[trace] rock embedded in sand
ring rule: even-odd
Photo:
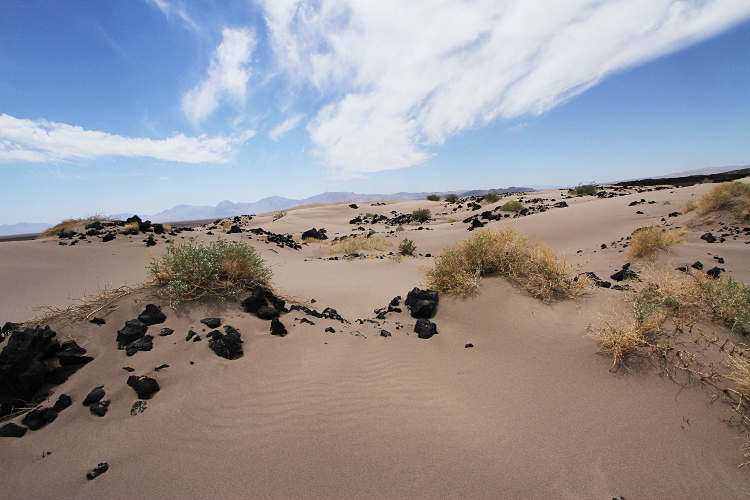
[[[207,335],[209,338],[208,346],[214,353],[220,357],[231,360],[236,359],[243,354],[241,337],[239,332],[233,327],[226,325],[225,328],[226,335],[217,330],[212,331]]]
[[[154,304],[147,304],[143,312],[136,318],[147,326],[149,326],[162,323],[166,321],[166,315],[162,312],[160,307]]]
[[[89,407],[91,413],[95,415],[100,417],[104,417],[108,410],[111,400],[103,400],[105,401],[100,401],[93,404]]]
[[[271,334],[274,335],[283,337],[287,335],[287,330],[281,321],[277,318],[273,318],[271,322],[270,329]]]
[[[148,326],[139,319],[134,319],[132,320],[128,320],[122,329],[118,330],[116,339],[118,343],[119,349],[123,348],[132,342],[144,336],[148,328]]]
[[[62,394],[52,407],[44,408],[37,408],[27,413],[21,421],[22,424],[33,430],[37,430],[47,424],[52,422],[56,419],[60,412],[72,405],[72,399],[67,394]]]
[[[0,437],[22,437],[26,433],[28,429],[11,422],[1,427],[0,428]]]
[[[150,399],[154,394],[160,390],[158,382],[152,378],[145,376],[136,376],[132,375],[128,377],[127,385],[134,389],[137,394],[139,399]]]
[[[159,334],[157,335],[162,336],[168,336],[174,333],[174,330],[170,328],[162,328]]]
[[[91,362],[94,358],[90,356],[86,356],[87,351],[78,345],[73,339],[62,343],[61,345],[61,349],[56,355],[61,365],[61,366],[78,365],[82,365]]]
[[[104,463],[100,463],[93,469],[86,474],[86,480],[92,480],[104,473],[109,469],[108,465],[105,461]]]
[[[102,400],[106,393],[103,389],[104,385],[93,388],[87,395],[83,400],[82,405],[87,406]]]
[[[416,287],[408,293],[405,304],[409,309],[413,318],[429,318],[433,316],[436,310],[438,299],[438,292],[431,290],[423,290]]]
[[[313,228],[302,233],[301,238],[302,240],[309,239],[325,240],[329,238],[326,233],[326,229],[323,228],[319,229]]]
[[[638,279],[638,274],[631,270],[630,269],[630,263],[626,263],[622,268],[622,269],[616,272],[609,277],[615,281],[632,280]]]
[[[200,320],[200,324],[201,323],[205,325],[209,328],[218,328],[221,324],[221,320],[220,318],[212,317],[207,317],[209,318],[204,318]]]
[[[427,319],[421,318],[416,321],[414,330],[418,335],[419,338],[425,339],[429,339],[434,335],[438,333],[435,323],[432,322]]]
[[[95,317],[89,321],[89,323],[98,325],[102,325],[106,324],[106,320],[103,318],[99,317]]]
[[[278,310],[272,307],[268,306],[261,306],[255,313],[258,318],[268,320],[278,318],[279,314]]]
[[[153,346],[153,336],[149,335],[144,335],[144,336],[132,342],[125,347],[126,355],[129,356],[133,356],[136,352],[141,351],[148,351],[152,350]]]
[[[270,319],[279,315],[277,314],[285,311],[285,301],[277,297],[271,292],[262,287],[258,286],[252,292],[250,296],[241,302],[241,305],[247,313],[255,314],[263,319]],[[276,310],[275,314],[267,309],[259,312],[264,307]],[[272,315],[268,317],[262,317],[261,314]]]

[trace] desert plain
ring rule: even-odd
[[[459,498],[672,499],[745,498],[750,491],[750,466],[743,467],[747,428],[718,383],[647,358],[615,363],[591,334],[603,314],[624,307],[625,291],[590,284],[573,298],[541,301],[500,275],[484,277],[475,291],[465,296],[441,292],[432,318],[439,334],[419,339],[404,300],[413,288],[428,289],[425,274],[445,248],[480,231],[512,225],[519,234],[544,243],[568,260],[574,273],[590,272],[605,281],[627,263],[638,273],[650,266],[673,268],[700,262],[741,283],[750,283],[750,232],[727,232],[729,218],[702,219],[693,212],[679,214],[681,206],[710,192],[712,183],[683,187],[601,188],[606,195],[571,196],[566,189],[503,196],[499,201],[400,201],[320,204],[199,226],[173,235],[119,235],[105,243],[97,235],[73,242],[55,237],[0,243],[0,322],[35,324],[49,310],[65,310],[83,298],[147,282],[149,264],[174,242],[244,241],[254,246],[272,272],[273,288],[288,301],[319,312],[332,307],[342,319],[317,317],[297,308],[280,314],[288,335],[271,335],[269,324],[239,305],[251,292],[223,300],[205,299],[174,304],[149,287],[107,301],[91,315],[105,319],[104,325],[56,318],[46,320],[60,342],[74,340],[93,359],[59,385],[46,385],[36,403],[48,408],[64,393],[73,401],[53,421],[20,437],[0,438],[0,490],[5,498],[337,498]],[[118,331],[149,304],[159,305],[167,320],[149,327],[153,348],[129,355],[117,346]],[[685,231],[683,241],[648,258],[627,259],[628,237],[638,228],[651,225]],[[218,318],[241,334],[243,355],[225,360],[209,350],[205,318]],[[330,239],[370,232],[389,246],[355,256],[331,252]],[[508,214],[469,231],[471,217],[497,209],[511,199],[533,208],[527,215]],[[375,214],[387,219],[422,208],[430,209],[430,221],[406,224],[371,223]],[[105,416],[95,416],[82,402],[90,391],[101,385],[110,403]],[[158,382],[160,391],[142,400],[126,382],[130,376],[149,376]],[[710,331],[740,346],[745,337],[717,324]],[[324,228],[329,240],[301,242],[303,231]],[[415,242],[414,256],[395,256],[404,237]],[[291,236],[299,248],[268,241],[268,233]],[[728,372],[717,350],[708,360],[720,375]],[[109,470],[91,480],[85,475],[103,462]],[[24,414],[15,413],[0,423],[20,423]],[[377,314],[392,303],[401,310]],[[701,237],[710,231],[718,240],[711,243]],[[162,327],[174,332],[160,337]]]

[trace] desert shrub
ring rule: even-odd
[[[445,196],[445,201],[450,203],[454,203],[458,201],[458,196],[455,194],[452,193]]]
[[[671,201],[669,200],[664,200],[663,203],[663,205],[671,205]]]
[[[169,243],[161,257],[152,260],[148,268],[150,279],[156,285],[162,287],[159,293],[169,298],[174,305],[184,301],[212,296],[222,298],[234,295],[253,285],[261,285],[268,286],[272,275],[272,271],[264,266],[264,262],[253,246],[241,241],[229,241],[222,239],[205,244],[192,239],[186,242]]]
[[[361,251],[384,251],[391,243],[381,239],[364,236],[357,236],[343,239],[332,244],[328,254],[340,253],[351,254],[359,253]]]
[[[133,221],[126,224],[122,227],[122,232],[126,233],[136,233],[140,232],[140,225],[137,221]]]
[[[750,333],[750,287],[723,276],[717,279],[701,275],[699,279],[702,294],[716,321],[727,326],[733,331],[741,333]]]
[[[652,255],[659,250],[665,250],[670,246],[679,243],[682,239],[685,233],[685,229],[673,230],[668,230],[653,225],[636,229],[631,235],[631,237],[627,252],[628,258],[633,259]]]
[[[441,199],[441,197],[439,195],[435,194],[431,194],[426,197],[426,199],[429,201],[440,201]]]
[[[511,200],[503,204],[499,209],[502,211],[513,212],[517,212],[525,208],[521,203],[515,200]]]
[[[224,231],[228,231],[231,227],[232,225],[232,221],[227,219],[221,222],[220,226]]]
[[[84,226],[87,224],[95,222],[110,222],[111,219],[97,215],[87,217],[85,218],[73,218],[64,220],[52,227],[47,229],[38,235],[36,239],[51,237],[57,237],[61,231],[70,231],[79,226]]]
[[[397,232],[401,232],[405,231],[404,227],[401,225],[400,225],[394,230]]]
[[[431,217],[431,213],[429,209],[425,208],[419,208],[412,211],[412,215],[415,220],[422,222],[428,221]]]
[[[588,283],[585,279],[574,280],[570,273],[569,266],[565,258],[559,258],[553,250],[543,243],[533,241],[516,233],[514,228],[507,226],[499,230],[482,230],[475,233],[471,238],[445,248],[436,259],[433,267],[426,270],[426,279],[430,288],[440,291],[465,295],[477,288],[481,277],[495,275],[503,276],[510,279],[533,296],[548,301],[553,299],[573,296],[580,292]]]
[[[416,246],[414,242],[408,238],[404,238],[399,245],[399,254],[402,255],[409,255],[409,256],[413,255],[416,250]]]
[[[682,214],[686,214],[693,211],[697,208],[697,201],[693,200],[688,200],[682,207],[680,211]]]
[[[590,183],[588,184],[580,184],[574,188],[569,190],[570,194],[579,195],[596,195],[598,187],[595,183]]]
[[[736,217],[742,220],[746,220],[750,219],[750,184],[734,181],[736,182],[725,182],[714,186],[712,190],[701,197],[697,203],[696,212],[702,216],[714,211],[730,211]]]
[[[483,195],[483,200],[488,203],[495,203],[500,200],[501,196],[496,193],[494,193],[490,192]]]
[[[283,210],[276,213],[272,216],[272,220],[275,221],[280,219],[287,215],[287,212]]]

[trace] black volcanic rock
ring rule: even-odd
[[[50,371],[45,362],[54,352],[57,346],[57,342],[52,340],[57,334],[48,327],[42,328],[30,328],[14,331],[7,340],[0,354],[0,416],[9,413],[12,407],[24,404],[32,399],[35,393],[39,391],[45,381],[45,377]]]
[[[90,323],[98,325],[102,325],[106,324],[106,320],[103,318],[99,317],[95,317],[88,322]]]
[[[143,312],[138,316],[138,320],[139,320],[147,326],[149,326],[162,323],[166,321],[166,315],[161,311],[160,307],[154,304],[147,304]]]
[[[261,317],[258,313],[261,308],[266,307],[270,307],[276,310],[277,314],[274,316],[263,318],[264,319],[269,319],[276,316],[281,312],[286,312],[285,307],[285,301],[277,297],[271,292],[262,287],[258,286],[252,292],[250,296],[241,302],[241,306],[248,312],[257,315]],[[265,312],[260,314],[274,314],[269,311],[263,311]]]
[[[61,350],[55,355],[57,356],[61,366],[78,365],[82,365],[91,362],[94,358],[90,356],[86,356],[87,350],[77,345],[75,341],[71,340],[64,342],[61,346]]]
[[[312,239],[325,240],[329,238],[326,233],[326,229],[323,228],[319,229],[313,228],[302,233],[301,238],[302,240],[310,238]]]
[[[102,400],[106,393],[103,389],[103,386],[98,386],[90,391],[84,399],[81,405],[87,406]]]
[[[56,419],[60,412],[69,407],[72,403],[71,399],[67,394],[62,394],[52,407],[44,408],[36,408],[25,415],[21,422],[25,426],[32,430],[37,430],[47,424],[52,422]]]
[[[271,334],[274,335],[283,337],[287,335],[287,330],[281,321],[277,318],[273,318],[271,322],[270,329]]]
[[[154,394],[160,390],[158,382],[152,378],[145,376],[136,376],[132,375],[128,377],[127,385],[134,389],[137,394],[139,399],[150,399]]]
[[[434,335],[438,333],[435,323],[432,322],[427,319],[421,318],[416,321],[414,330],[418,335],[419,338],[425,339],[429,339]]]
[[[261,319],[270,320],[279,317],[279,311],[272,307],[266,306],[261,306],[255,313],[257,317]]]
[[[409,292],[405,301],[405,305],[409,308],[412,317],[417,318],[429,318],[433,316],[436,310],[438,299],[438,292],[431,290],[423,290],[416,287]]]
[[[219,318],[214,317],[210,317],[208,318],[204,318],[200,320],[201,323],[205,325],[209,328],[218,328],[221,324],[221,319]]]
[[[129,356],[133,356],[136,352],[141,351],[148,351],[152,350],[153,346],[153,335],[144,335],[144,336],[132,342],[125,347],[126,355]]]
[[[111,400],[103,400],[105,401],[100,401],[93,404],[89,407],[90,411],[95,415],[101,417],[105,416],[108,410]]]
[[[708,232],[701,236],[701,239],[707,242],[708,243],[714,243],[718,240],[717,239],[712,233]]]
[[[116,339],[120,348],[123,348],[132,342],[144,336],[148,328],[148,327],[145,323],[138,319],[134,319],[132,320],[128,320],[122,329],[118,330]]]
[[[230,326],[225,326],[225,330],[226,334],[222,334],[219,330],[215,330],[209,334],[209,339],[208,344],[210,349],[219,356],[231,360],[236,359],[243,354],[242,347],[242,342],[240,334],[236,329]]]
[[[626,263],[622,268],[622,269],[611,275],[610,278],[616,281],[631,280],[638,278],[638,274],[631,270],[630,269],[630,263]]]
[[[0,428],[0,437],[22,437],[26,433],[28,429],[11,422],[1,427]]]
[[[722,272],[726,271],[725,270],[724,268],[714,267],[706,272],[707,275],[713,278],[719,278]]]
[[[174,333],[174,330],[170,328],[162,328],[159,334],[158,335],[163,337],[164,336],[168,336]]]
[[[92,480],[104,473],[109,469],[108,465],[105,461],[104,463],[100,463],[93,469],[86,474],[86,480]]]
[[[59,385],[63,383],[68,380],[68,378],[78,371],[83,365],[68,365],[54,368],[50,370],[45,374],[44,378],[44,382],[55,385]]]

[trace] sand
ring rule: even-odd
[[[0,488],[6,498],[623,498],[744,498],[750,490],[748,468],[741,468],[745,435],[741,427],[729,425],[731,407],[712,398],[716,390],[705,384],[675,384],[651,365],[611,372],[612,358],[600,354],[588,328],[610,301],[622,301],[622,291],[590,287],[578,298],[547,304],[524,294],[503,278],[484,278],[477,292],[466,298],[442,295],[435,318],[439,334],[429,339],[417,339],[409,313],[393,313],[378,324],[355,321],[375,318],[374,310],[423,283],[423,271],[443,247],[471,236],[462,220],[477,211],[452,212],[442,202],[394,201],[381,205],[336,203],[299,207],[273,222],[273,214],[257,215],[248,226],[296,236],[311,228],[326,228],[330,237],[352,233],[351,217],[367,212],[388,215],[429,207],[436,220],[392,234],[381,224],[373,226],[395,251],[404,236],[414,240],[421,257],[401,259],[328,260],[328,247],[314,242],[297,251],[264,242],[263,237],[204,230],[180,234],[207,241],[221,237],[252,242],[273,269],[275,287],[319,310],[332,306],[352,324],[308,317],[315,325],[299,322],[305,315],[297,311],[281,316],[290,333],[285,337],[271,336],[267,322],[243,311],[236,301],[207,300],[172,308],[162,299],[141,291],[117,302],[102,325],[52,323],[59,339],[73,338],[96,358],[62,385],[52,387],[51,402],[64,392],[74,403],[49,425],[18,438],[0,438],[3,471]],[[166,239],[147,249],[142,235],[60,247],[56,239],[0,243],[0,320],[20,322],[34,318],[33,306],[66,307],[83,295],[144,281],[148,262],[165,250]],[[589,196],[564,200],[571,206],[486,225],[495,228],[511,223],[521,234],[541,240],[605,280],[626,262],[622,245],[611,245],[651,222],[684,228],[694,215],[667,216],[713,186],[698,185],[601,199]],[[715,254],[726,259],[722,266],[735,280],[750,283],[750,254],[746,236],[708,245],[700,235],[720,225],[689,227],[686,242],[657,257],[657,265],[684,265],[700,260],[712,268]],[[149,329],[154,336],[162,326],[176,330],[172,336],[154,338],[154,349],[129,357],[115,346],[116,331],[151,302],[160,304],[168,320]],[[207,330],[198,320],[213,315],[242,332],[244,356],[235,360],[220,359],[201,342],[184,340],[191,328],[204,337]],[[155,377],[161,387],[141,414],[130,415],[137,396],[125,383],[130,373]],[[96,417],[80,404],[87,392],[102,384],[112,402],[106,417]],[[528,199],[563,200],[562,191],[527,194]],[[84,475],[102,461],[110,470],[90,482]],[[657,203],[629,206],[640,198]]]

